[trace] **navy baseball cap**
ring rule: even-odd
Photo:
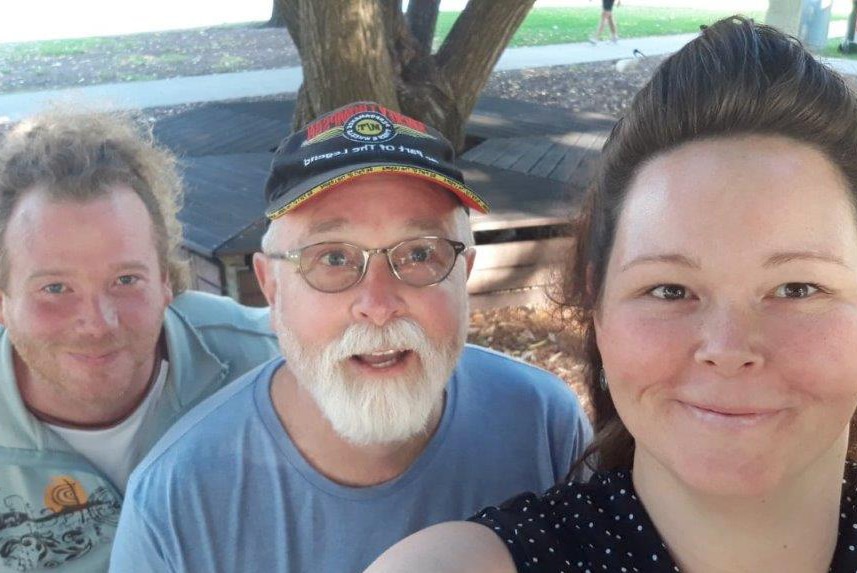
[[[284,140],[276,150],[265,187],[266,215],[271,221],[295,209],[311,198],[342,183],[361,176],[379,173],[393,173],[411,176],[432,182],[453,193],[465,207],[484,213],[490,208],[464,181],[461,171],[454,164],[454,151],[450,143],[436,130],[419,121],[371,102],[357,102],[335,110],[318,118]]]

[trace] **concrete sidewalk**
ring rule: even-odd
[[[272,95],[297,91],[302,81],[302,71],[300,67],[184,77],[162,80],[94,85],[85,87],[0,95],[0,123],[19,120],[35,112],[51,101],[80,103],[84,105],[117,109],[137,109]],[[668,36],[620,39],[617,43],[601,42],[595,45],[588,42],[533,47],[511,48],[506,50],[495,67],[495,71],[511,70],[633,58],[635,50],[646,56],[652,56],[672,53],[694,38],[696,33]],[[838,59],[826,59],[827,63],[840,72],[857,75],[857,61]]]

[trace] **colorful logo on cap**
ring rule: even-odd
[[[343,134],[349,140],[361,143],[383,143],[388,141],[395,137],[396,133],[394,126],[391,121],[384,116],[376,112],[370,111],[357,114],[350,118],[344,125]]]
[[[414,137],[435,139],[429,133],[425,124],[402,114],[372,103],[359,103],[336,111],[321,117],[308,125],[306,129],[306,139],[301,145],[302,147],[318,143],[341,136],[351,141],[361,143],[384,143],[391,140],[399,133]]]

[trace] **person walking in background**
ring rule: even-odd
[[[611,42],[616,43],[618,40],[618,36],[617,29],[613,15],[614,0],[602,0],[602,11],[598,27],[596,33],[590,37],[590,41],[594,44],[600,40],[606,24],[608,26],[611,33]],[[621,0],[616,0],[616,5],[621,5]]]

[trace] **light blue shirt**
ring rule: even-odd
[[[112,572],[288,572],[337,573],[360,571],[391,545],[414,531],[442,521],[465,518],[485,506],[525,490],[543,491],[564,476],[591,436],[590,426],[574,394],[556,376],[487,349],[467,346],[447,386],[447,402],[437,431],[416,461],[398,478],[377,486],[357,488],[335,483],[318,472],[304,459],[283,428],[272,405],[269,390],[272,375],[283,362],[280,358],[252,371],[195,409],[169,432],[132,475],[111,560]]]
[[[67,573],[99,573],[107,570],[111,547],[123,501],[121,491],[125,484],[114,483],[87,459],[29,411],[20,394],[15,377],[12,346],[7,332],[0,327],[0,572],[31,572],[57,570]],[[277,340],[269,326],[269,310],[244,307],[227,298],[195,292],[186,292],[177,297],[165,312],[164,333],[170,367],[163,390],[136,436],[134,450],[140,454],[131,461],[135,465],[176,419],[239,375],[278,354]]]

